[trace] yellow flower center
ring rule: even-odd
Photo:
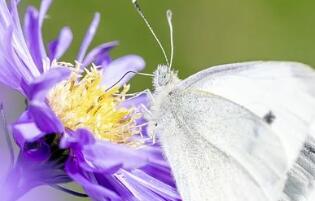
[[[129,90],[129,85],[125,86],[120,91],[119,87],[113,87],[106,91],[106,87],[100,85],[102,78],[102,73],[93,66],[90,70],[85,70],[84,76],[73,68],[74,70],[69,79],[58,84],[51,90],[47,97],[49,104],[66,128],[73,130],[80,128],[85,128],[91,131],[98,138],[117,143],[126,143],[132,135],[140,133],[140,129],[136,125],[135,120],[140,118],[140,114],[135,112],[134,108],[128,108],[120,107],[120,104],[125,100],[127,91]]]

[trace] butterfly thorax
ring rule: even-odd
[[[149,121],[148,130],[149,135],[153,137],[154,138],[160,132],[156,132],[158,131],[158,127],[159,121],[164,114],[163,113],[164,110],[161,108],[165,107],[165,103],[167,103],[170,101],[166,101],[170,98],[170,95],[180,80],[177,76],[177,72],[173,71],[169,66],[165,65],[159,65],[154,73],[153,83],[154,87],[154,91],[151,102],[150,103],[150,108],[151,114],[147,117],[145,118]]]

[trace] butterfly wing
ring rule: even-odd
[[[309,145],[314,141],[315,133],[315,72],[309,67],[303,64],[291,62],[249,62],[217,66],[207,69],[196,74],[185,80],[178,88],[189,89],[193,88],[210,92],[226,98],[245,107],[255,114],[263,118],[270,117],[275,119],[265,119],[269,123],[274,132],[278,135],[285,149],[289,165],[291,169],[288,173],[288,179],[284,191],[284,200],[303,200],[312,189],[315,176],[315,171],[314,148],[309,149]]]
[[[312,192],[313,190],[315,174],[315,141],[313,137],[309,136],[306,140],[304,145],[301,150],[296,161],[291,168],[288,173],[288,177],[283,191],[282,199],[279,201],[304,201],[306,200],[313,201],[315,197],[312,197],[315,192]]]
[[[223,97],[243,106],[255,114],[263,118],[271,112],[275,117],[274,121],[271,125],[272,128],[279,136],[286,149],[290,165],[293,164],[300,150],[304,143],[306,136],[310,134],[310,125],[315,123],[315,71],[303,64],[290,62],[248,62],[244,63],[217,66],[207,69],[196,74],[185,80],[179,88],[184,89],[193,88],[206,91]]]
[[[171,165],[178,188],[182,196],[184,201],[241,201],[272,201],[278,199],[282,191],[288,167],[285,151],[279,138],[261,118],[252,113],[248,110],[230,101],[215,95],[197,90],[174,90],[163,102],[160,109],[161,117],[157,122],[157,126],[155,132],[161,133],[161,141],[166,155]]]

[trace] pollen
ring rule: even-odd
[[[98,138],[117,143],[127,143],[131,136],[140,133],[140,129],[136,126],[136,120],[142,116],[136,112],[134,108],[125,108],[120,106],[123,101],[125,101],[129,88],[129,84],[121,88],[115,86],[109,89],[101,85],[102,77],[102,72],[92,65],[91,69],[80,73],[78,65],[74,69],[69,79],[55,86],[49,93],[47,100],[52,109],[67,129],[74,130],[81,128],[85,128],[89,130]]]

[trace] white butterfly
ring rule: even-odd
[[[315,71],[306,65],[292,62],[261,61],[231,64],[212,67],[195,74],[184,80],[178,80],[177,73],[170,69],[172,58],[169,65],[160,65],[155,72],[153,81],[155,90],[152,96],[149,118],[149,134],[158,136],[171,167],[180,193],[184,201],[294,201],[311,200],[307,195],[312,194],[315,174]],[[168,11],[168,20],[171,28],[171,15]],[[134,1],[138,11],[143,16],[138,4]]]
[[[249,62],[212,67],[200,72],[182,81],[178,81],[176,75],[170,72],[168,66],[161,66],[156,70],[155,85],[156,89],[153,96],[150,132],[159,134],[165,154],[171,165],[178,188],[184,200],[238,201],[253,200],[269,201],[286,200],[303,200],[312,184],[315,174],[315,149],[314,138],[315,133],[310,126],[315,124],[315,72],[303,64],[286,62]],[[274,121],[270,120],[270,115],[274,115]]]

